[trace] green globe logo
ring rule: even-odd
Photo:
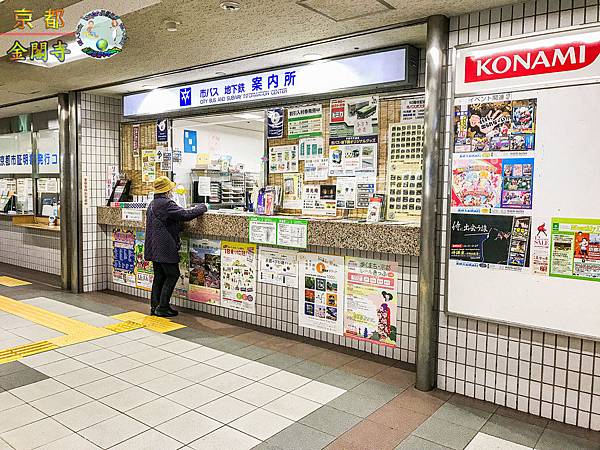
[[[99,39],[96,43],[96,47],[101,51],[106,51],[108,47],[108,41],[104,39]]]

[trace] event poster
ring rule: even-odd
[[[124,229],[114,228],[112,233],[113,253],[112,282],[132,287],[136,287],[135,265],[135,235],[133,231]]]
[[[452,169],[452,194],[451,207],[472,207],[497,208],[500,204],[503,178],[502,177],[502,160],[498,159],[458,159],[453,162]]]
[[[340,256],[334,256],[309,253],[299,253],[298,258],[300,291],[299,312],[299,326],[340,335],[344,332],[343,319],[339,312],[344,311],[344,258]]]
[[[296,139],[310,137],[321,136],[322,132],[322,123],[323,121],[322,106],[319,102],[319,104],[304,105],[295,107],[289,107],[287,110],[288,139]]]
[[[189,287],[190,264],[189,243],[189,237],[183,237],[180,239],[179,260],[179,266],[180,274],[179,279],[175,287],[174,293],[178,297],[183,298],[187,298]]]
[[[393,262],[350,257],[346,257],[346,283],[345,287],[346,301],[344,317],[344,336],[387,346],[395,347],[397,338],[398,278],[398,264]]]
[[[600,219],[552,218],[550,264],[550,276],[595,281],[600,281]]]
[[[527,152],[535,150],[536,128],[537,99],[510,100],[511,94],[496,94],[487,96],[495,101],[464,104],[456,104],[454,114],[454,152],[460,153],[479,152]]]
[[[254,244],[222,241],[221,246],[221,306],[231,309],[237,310],[253,314],[256,314],[257,258],[257,246]]]
[[[298,172],[298,145],[285,145],[283,146],[269,147],[269,173],[293,173]]]
[[[336,185],[303,184],[303,200],[302,213],[305,215],[330,216],[336,216],[337,212],[336,207]]]
[[[319,158],[323,158],[324,154],[324,141],[322,137],[315,137],[311,138],[307,138],[299,140],[299,160],[307,160]]]
[[[266,115],[267,113],[267,139],[279,138],[283,138],[284,132],[284,108],[280,107],[268,109]]]
[[[502,165],[503,180],[502,181],[502,192],[501,207],[515,209],[532,209],[533,186],[534,158],[510,158],[503,160]]]
[[[264,283],[293,288],[298,288],[298,264],[297,260],[298,252],[290,250],[286,250],[274,248],[261,247],[259,251],[258,258],[259,269],[258,274],[258,281]]]
[[[151,292],[154,275],[152,264],[152,262],[144,260],[145,235],[145,231],[135,231],[135,264],[136,286],[137,287]]]
[[[142,183],[152,183],[156,178],[156,149],[142,149]]]
[[[202,303],[219,304],[221,297],[220,291],[221,283],[221,242],[217,240],[199,239],[195,239],[191,238],[189,242],[189,284],[188,297],[190,300]]]
[[[367,136],[379,135],[379,96],[337,99],[330,100],[330,138],[340,137]]]
[[[451,230],[450,259],[456,261],[458,265],[482,267],[501,268],[518,270],[529,266],[531,223],[531,217],[523,216],[465,214],[451,213]]]
[[[354,136],[338,138],[330,138],[329,143],[329,176],[336,177],[363,175],[376,175],[377,165],[378,136],[374,135],[372,136]]]

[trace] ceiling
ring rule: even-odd
[[[48,68],[10,62],[6,56],[0,60],[0,105],[12,104],[68,91],[108,85],[147,76],[193,67],[212,65],[204,68],[194,75],[197,79],[215,76],[214,71],[236,73],[249,70],[249,61],[229,63],[217,69],[215,64],[248,56],[269,53],[260,60],[261,68],[301,61],[303,54],[315,51],[307,46],[317,41],[330,40],[317,46],[324,56],[333,56],[353,51],[384,47],[400,43],[408,43],[423,47],[426,30],[423,25],[400,28],[382,33],[366,34],[366,31],[417,20],[433,14],[457,15],[482,8],[481,0],[253,0],[237,0],[241,5],[240,11],[228,12],[219,7],[219,0],[53,0],[31,0],[24,3],[20,0],[6,0],[0,4],[0,32],[19,31],[13,29],[12,10],[26,7],[34,11],[34,18],[38,19],[32,32],[44,32],[43,12],[49,7],[65,9],[65,26],[61,31],[72,33],[80,16],[93,9],[104,8],[122,16],[128,37],[123,53],[106,60],[83,59]],[[106,95],[157,87],[150,82],[134,83],[122,88],[104,90]],[[162,80],[154,80],[159,86],[190,80],[190,74],[177,74]],[[180,21],[177,32],[168,32],[165,27],[166,20]],[[486,0],[485,8],[507,4],[513,0]],[[2,48],[16,36],[0,35]],[[285,56],[275,51],[305,46],[288,52]],[[342,36],[353,36],[341,41],[334,40]],[[24,36],[19,38],[26,41],[34,38]]]
[[[173,128],[181,128],[201,130],[203,128],[217,126],[231,130],[253,131],[262,134],[264,131],[264,111],[258,110],[256,111],[248,111],[241,114],[230,114],[192,117],[187,117],[184,119],[173,119]]]

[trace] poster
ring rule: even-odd
[[[531,216],[489,215],[451,213],[451,230],[450,259],[457,261],[458,265],[513,269],[518,270],[529,266],[531,223]]]
[[[323,158],[324,154],[324,141],[322,137],[316,137],[310,138],[300,139],[299,144],[299,160],[307,160],[319,158]]]
[[[154,277],[152,262],[144,260],[145,235],[145,231],[135,231],[135,267],[136,287],[144,290],[151,291]]]
[[[168,119],[157,119],[156,128],[156,141],[160,143],[161,142],[168,142]]]
[[[398,265],[394,262],[358,258],[346,257],[346,283],[345,287],[346,301],[344,316],[344,336],[352,338],[367,341],[372,343],[395,347],[397,338],[397,330],[398,288],[397,284],[398,274]]]
[[[534,158],[511,158],[509,159],[504,159],[502,163],[502,175],[503,173],[501,207],[515,209],[532,209],[533,186]]]
[[[549,218],[538,218],[534,217],[532,224],[531,264],[532,273],[538,275],[548,275],[550,246],[550,228],[551,222]]]
[[[330,138],[360,136],[369,136],[378,135],[379,131],[379,96],[339,99],[332,99],[330,102]]]
[[[355,177],[351,177],[347,178],[338,178],[336,185],[336,204],[337,208],[342,209],[355,209],[357,201],[357,186]]]
[[[285,146],[269,147],[269,173],[290,173],[298,172],[298,145],[283,145]]]
[[[171,172],[173,169],[173,153],[172,149],[168,147],[164,147],[163,150],[163,158],[161,162],[161,171],[166,172]]]
[[[262,247],[259,249],[258,260],[259,267],[258,276],[259,282],[281,286],[294,288],[298,288],[298,264],[297,260],[298,252],[289,250]]]
[[[276,245],[277,243],[277,218],[267,217],[255,216],[249,218],[249,241],[253,243]]]
[[[356,177],[356,208],[368,208],[369,204],[369,200],[374,196],[376,189],[376,177]]]
[[[312,104],[295,107],[290,107],[287,109],[288,139],[295,139],[307,137],[321,136],[322,132],[322,124],[323,120],[321,104]]]
[[[331,185],[305,184],[303,188],[303,200],[302,213],[305,215],[330,216],[336,216],[336,185]]]
[[[133,231],[125,229],[114,228],[112,233],[113,253],[112,282],[132,287],[136,287],[135,265],[135,235]]]
[[[217,240],[199,239],[190,238],[189,243],[189,285],[188,296],[189,300],[197,302],[220,305],[221,269],[221,242]]]
[[[501,194],[503,182],[502,160],[498,159],[458,159],[453,162],[452,169],[452,192],[451,207],[471,207],[496,208],[500,206]]]
[[[197,131],[184,129],[183,132],[184,149],[184,153],[189,153],[196,154],[198,150],[197,145]]]
[[[583,280],[600,281],[600,219],[552,218],[550,262],[550,276]]]
[[[174,291],[174,296],[182,298],[187,298],[189,287],[190,264],[189,243],[189,238],[185,237],[180,238],[179,261],[179,267],[180,275]]]
[[[307,253],[299,253],[298,258],[300,291],[299,312],[299,326],[307,328],[342,335],[344,331],[343,319],[339,313],[344,311],[344,258],[340,256],[335,256]]]
[[[303,248],[307,248],[308,242],[308,221],[300,219],[290,219],[278,218],[277,239],[277,245],[286,247]]]
[[[152,183],[156,178],[156,149],[143,149],[142,152],[142,183]]]
[[[283,138],[284,132],[284,108],[280,107],[275,108],[267,109],[267,138],[270,139],[279,138]]]
[[[283,174],[283,199],[282,203],[283,209],[302,209],[302,193],[303,179],[302,174],[296,174]]]
[[[114,187],[117,183],[119,179],[119,169],[118,165],[110,165],[106,168],[105,191],[105,198],[107,201],[110,199]],[[38,192],[49,192],[46,190],[42,190],[40,187],[40,182],[38,179]]]
[[[221,306],[232,309],[254,314],[256,313],[257,247],[255,244],[222,241],[221,246]]]
[[[131,130],[132,128],[132,146],[133,156],[135,157],[139,157],[140,155],[140,124],[133,124]]]
[[[367,174],[376,175],[377,163],[378,136],[352,136],[341,138],[330,138],[329,143],[329,176],[336,177],[346,176],[365,175]]]
[[[527,152],[535,150],[535,142],[537,103],[537,99],[511,100],[511,94],[493,94],[493,102],[467,103],[461,102],[455,106],[454,117],[454,152],[458,153],[481,152]]]
[[[421,98],[405,99],[401,100],[401,113],[400,117],[403,124],[412,123],[421,123],[424,121],[425,111],[425,97],[419,97]]]
[[[326,180],[329,176],[329,158],[317,158],[315,159],[309,159],[305,160],[304,165],[304,181],[322,181]]]

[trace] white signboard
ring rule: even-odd
[[[121,208],[122,214],[122,220],[127,221],[142,222],[143,218],[143,210],[139,209]]]
[[[297,257],[298,253],[294,251],[261,247],[259,250],[259,268],[258,281],[264,283],[294,288],[298,288],[298,268]]]
[[[389,83],[403,83],[408,84],[406,58],[407,48],[400,48],[382,52],[336,59],[315,64],[308,64],[282,69],[277,69],[229,78],[174,87],[133,94],[124,97],[124,116],[155,114],[192,108],[204,107],[245,102],[280,99],[289,97],[315,95]]]

